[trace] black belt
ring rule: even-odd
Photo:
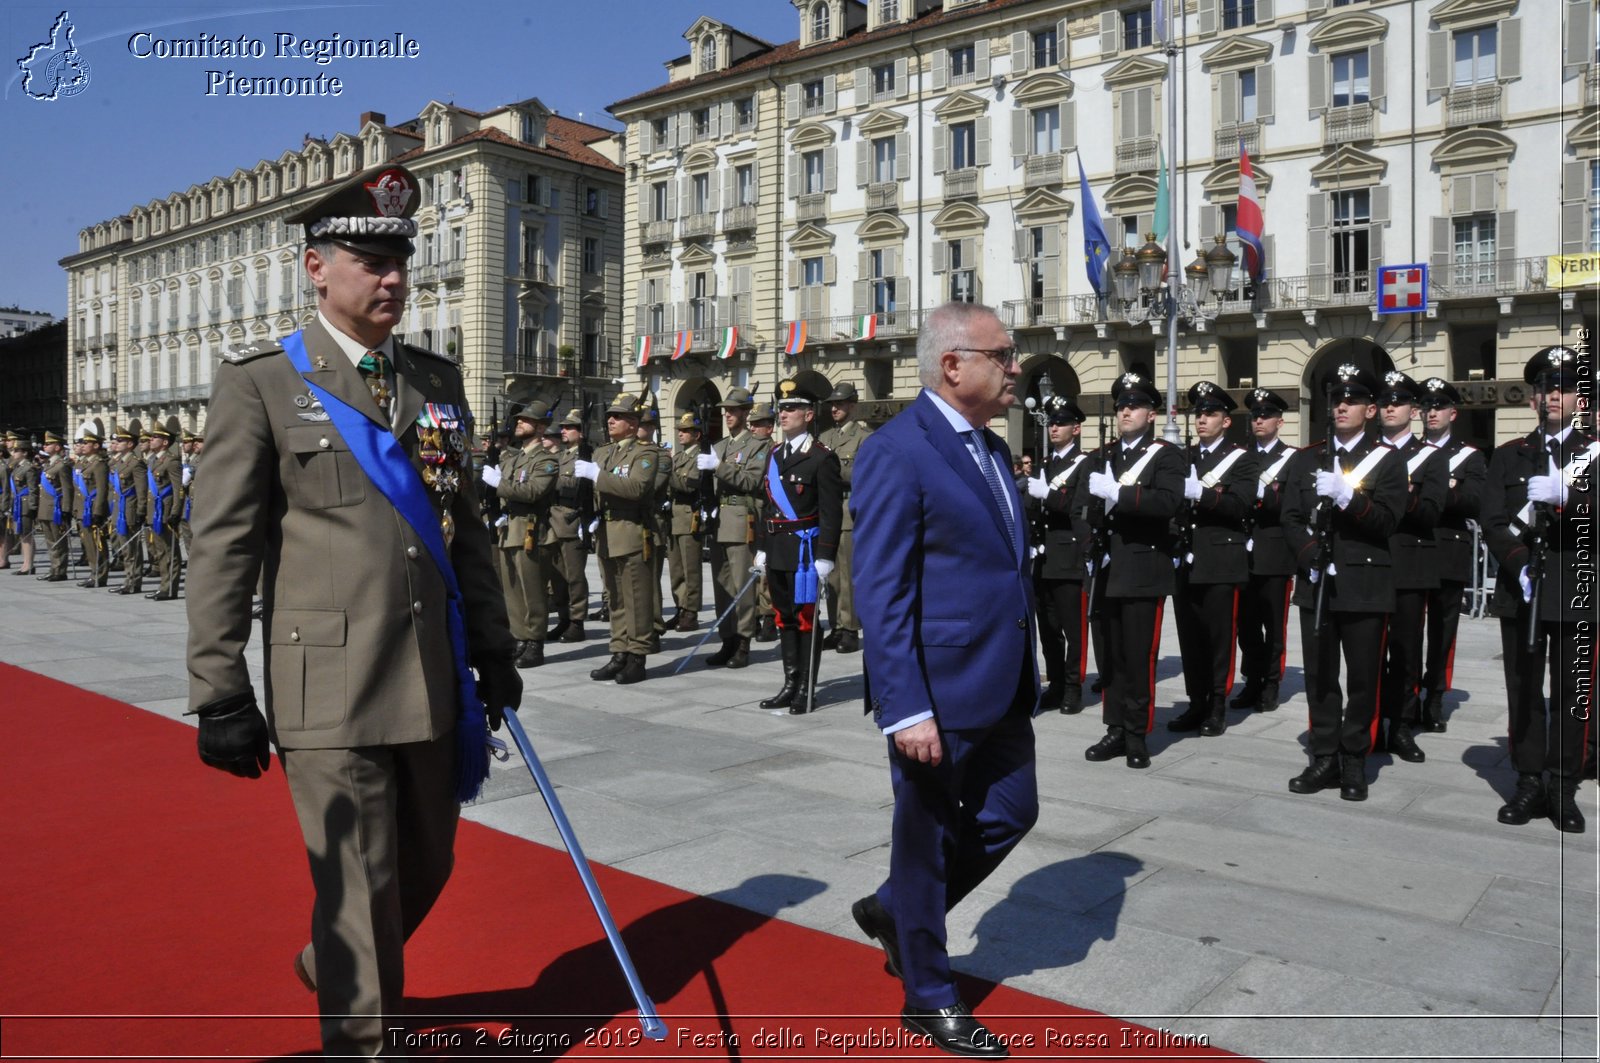
[[[769,519],[765,521],[766,530],[768,534],[799,531],[817,525],[819,518],[815,515],[794,520],[778,519]]]

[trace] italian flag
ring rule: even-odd
[[[726,327],[724,331],[722,340],[717,357],[721,359],[727,359],[734,355],[738,339],[738,332],[737,327]]]
[[[870,314],[857,317],[855,340],[869,340],[874,338],[876,334],[876,314]]]
[[[636,366],[642,368],[647,366],[651,355],[652,337],[648,335],[641,335],[636,338]]]

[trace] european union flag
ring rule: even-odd
[[[1104,272],[1109,262],[1111,248],[1104,230],[1100,214],[1087,182],[1080,155],[1078,159],[1082,204],[1082,215],[1086,269],[1089,282],[1099,296],[1105,296]]]

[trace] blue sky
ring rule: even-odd
[[[0,6],[4,64],[0,68],[0,132],[6,145],[0,167],[0,304],[64,314],[67,282],[57,260],[76,251],[78,229],[139,204],[300,145],[303,136],[355,132],[362,111],[382,111],[392,123],[412,117],[431,99],[446,99],[479,111],[534,95],[561,114],[611,125],[607,104],[665,81],[664,62],[689,50],[681,34],[703,13],[778,44],[796,36],[797,16],[788,0],[539,0],[296,4],[227,1],[202,4],[68,3],[74,44],[88,68],[88,83],[78,94],[42,102],[25,94],[17,62],[48,37],[63,5],[11,0]],[[326,65],[273,55],[278,32],[302,38],[407,36],[421,48],[417,59],[338,59]],[[344,82],[341,96],[232,98],[207,94],[207,70],[231,70],[243,76],[330,76]],[[159,39],[246,36],[265,43],[266,58],[137,58],[129,39],[142,30]]]

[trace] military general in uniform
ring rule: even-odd
[[[308,229],[303,265],[319,297],[317,318],[284,339],[229,352],[217,369],[210,404],[210,458],[200,472],[188,601],[190,712],[199,716],[199,752],[205,764],[252,778],[269,765],[269,739],[276,744],[305,842],[316,899],[311,911],[311,942],[293,958],[296,975],[317,994],[325,1054],[371,1057],[392,1049],[385,1031],[403,1011],[405,942],[432,907],[451,872],[460,801],[476,793],[487,771],[485,715],[493,725],[521,700],[521,681],[471,466],[473,425],[459,369],[452,361],[397,341],[392,334],[403,318],[419,188],[408,169],[389,163],[355,175],[291,218]],[[245,652],[258,573],[264,581],[265,720],[258,707]]]
[[[70,536],[75,500],[72,464],[66,451],[64,436],[48,429],[44,434],[43,452],[45,461],[40,475],[39,486],[40,492],[37,522],[43,531],[50,563],[48,573],[38,577],[41,581],[60,582],[67,580],[70,555]]]
[[[172,600],[178,597],[182,564],[179,549],[179,529],[184,503],[183,467],[179,452],[173,443],[181,435],[175,417],[168,424],[156,423],[151,427],[151,443],[147,455],[147,490],[151,556],[156,566],[159,583],[157,590],[145,596],[160,601]]]
[[[654,487],[660,450],[636,437],[642,409],[640,401],[625,393],[617,397],[605,414],[610,442],[595,451],[594,461],[578,460],[574,474],[593,485],[599,521],[597,544],[609,607],[611,660],[590,673],[592,679],[631,684],[646,679],[645,661],[654,644],[655,599],[649,586],[654,572]]]
[[[106,527],[110,510],[109,466],[102,451],[104,431],[100,421],[85,422],[78,430],[77,443],[82,455],[74,462],[74,512],[80,528],[80,543],[90,573],[78,586],[85,588],[103,588],[107,585],[109,569],[109,552]]]
[[[712,553],[716,605],[719,615],[728,608],[747,581],[754,559],[755,525],[760,506],[760,492],[771,441],[759,439],[748,430],[747,420],[753,401],[748,390],[733,387],[721,405],[728,435],[708,452],[697,457],[697,468],[714,474],[717,491],[717,532]],[[749,664],[749,646],[757,631],[756,602],[746,590],[720,627],[721,647],[706,660],[709,667],[743,668]]]
[[[709,474],[699,470],[697,460],[702,451],[703,428],[696,413],[681,414],[676,425],[677,446],[672,454],[668,487],[671,503],[669,562],[673,599],[677,610],[667,627],[686,632],[697,630],[703,592],[702,546],[706,520],[713,503],[714,491]]]
[[[855,459],[861,445],[873,430],[854,417],[858,399],[857,391],[851,383],[843,382],[836,386],[825,401],[832,424],[820,434],[819,441],[837,456],[840,464],[845,502],[836,565],[827,580],[831,603],[830,626],[823,645],[842,653],[856,653],[860,647],[860,623],[855,611],[852,574],[853,554],[853,520],[848,503]]]

